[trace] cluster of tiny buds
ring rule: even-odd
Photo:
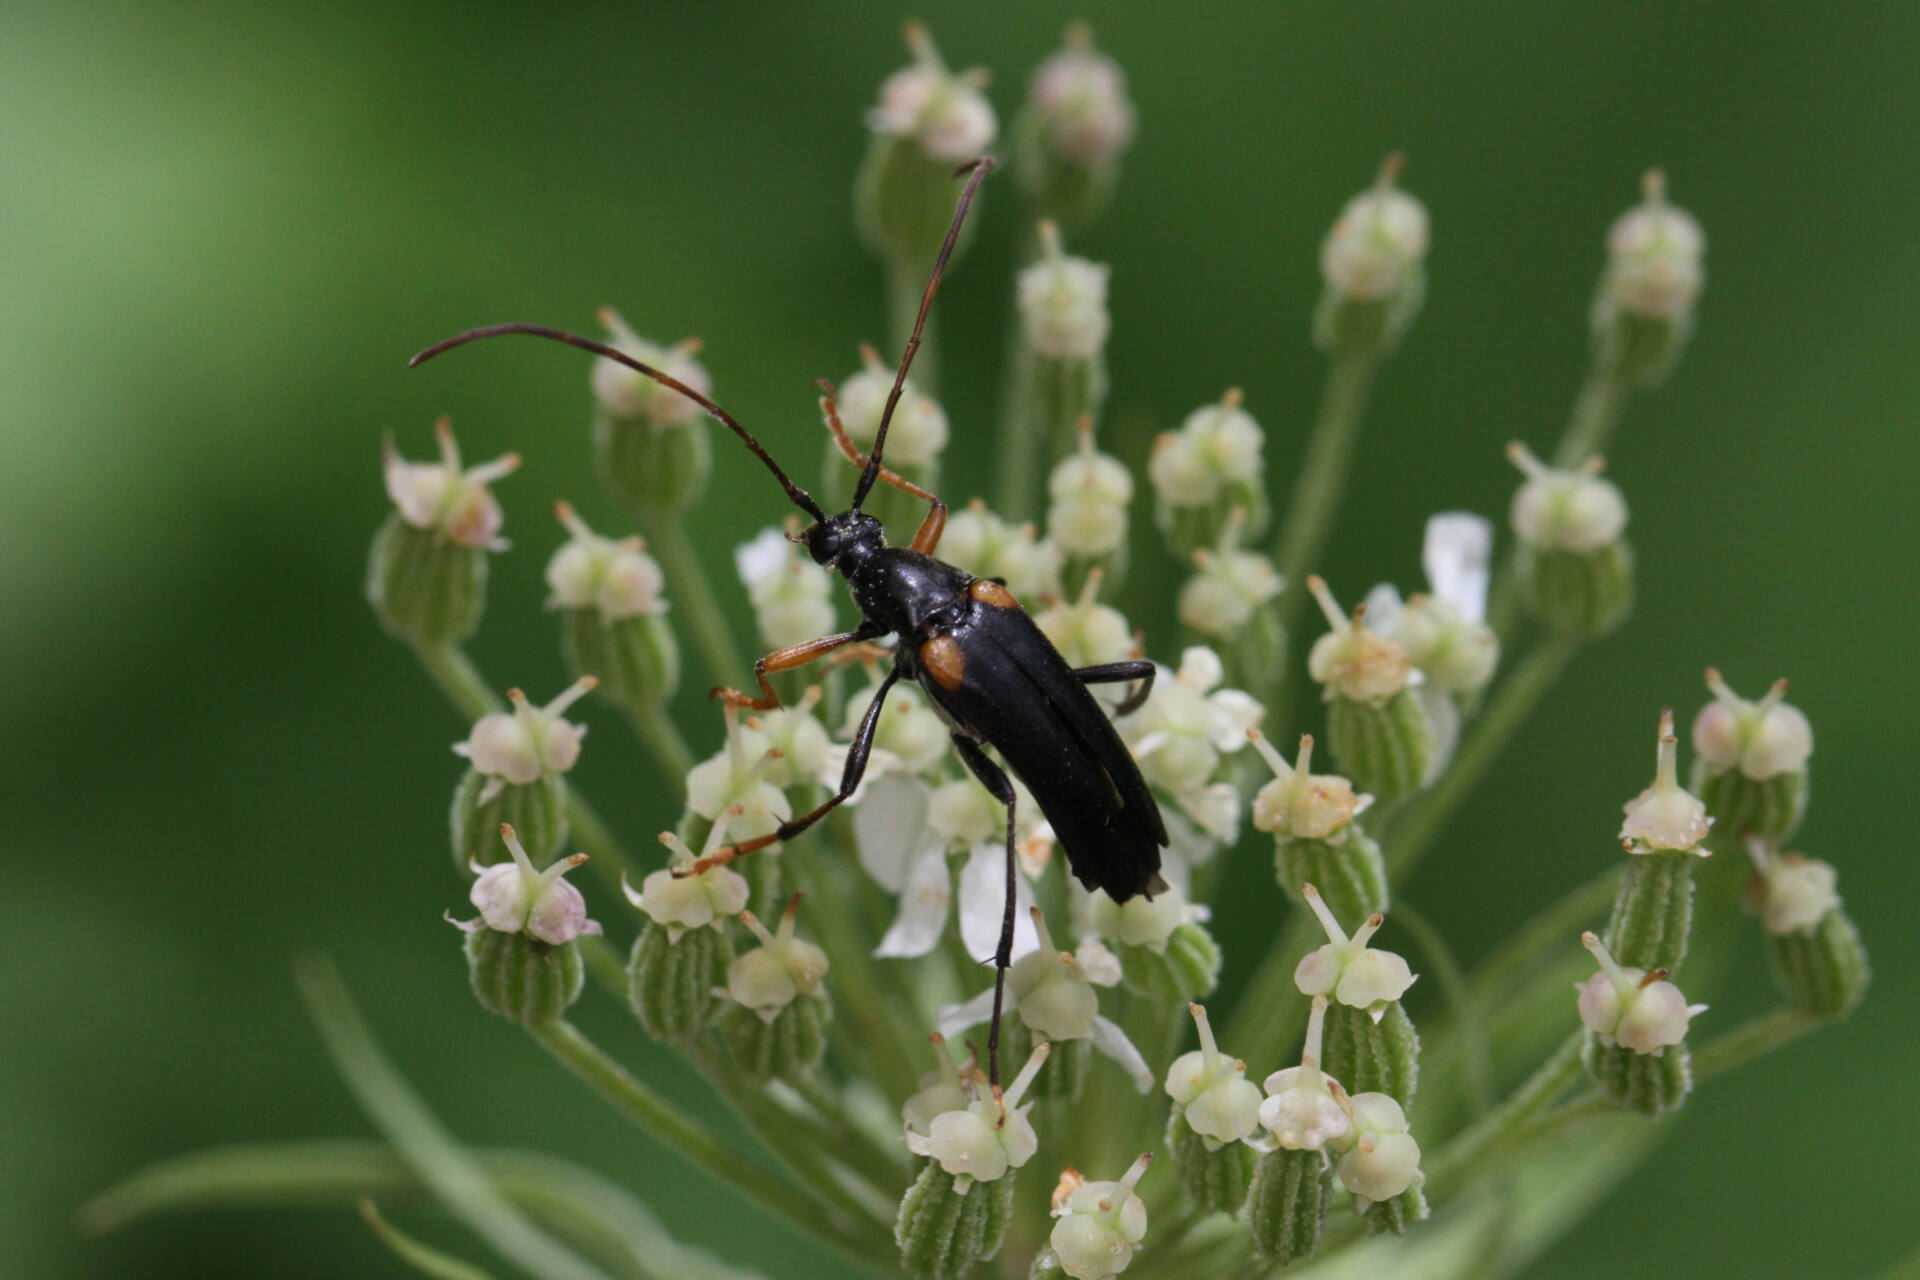
[[[382,459],[385,488],[403,521],[416,528],[436,531],[455,545],[497,551],[505,549],[506,543],[498,537],[504,517],[488,486],[520,466],[520,457],[512,452],[487,463],[464,469],[449,419],[442,417],[434,425],[441,459],[434,463],[408,463],[399,453],[390,436],[383,441]]]
[[[1111,663],[1138,657],[1141,653],[1138,637],[1122,613],[1099,600],[1105,572],[1096,565],[1088,573],[1078,596],[1071,602],[1057,600],[1035,616],[1035,622],[1071,666],[1078,667]]]
[[[1830,864],[1795,853],[1780,853],[1764,840],[1751,837],[1746,844],[1757,871],[1748,884],[1745,896],[1769,933],[1778,936],[1811,932],[1828,913],[1840,907],[1836,871]]]
[[[1326,285],[1343,298],[1360,302],[1381,301],[1396,293],[1405,285],[1409,271],[1417,267],[1426,256],[1429,240],[1428,215],[1422,203],[1395,186],[1404,159],[1396,152],[1384,159],[1374,186],[1351,199],[1323,241],[1320,263]]]
[[[1655,782],[1624,806],[1625,818],[1619,835],[1629,853],[1674,852],[1695,853],[1703,857],[1712,852],[1703,845],[1713,821],[1703,803],[1679,784],[1677,773],[1677,738],[1674,734],[1671,707],[1661,710]]]
[[[569,539],[552,555],[544,574],[551,593],[548,607],[564,609],[595,609],[606,622],[667,611],[668,605],[663,598],[664,576],[658,563],[646,553],[644,541],[637,536],[616,540],[597,535],[567,502],[556,502],[555,515],[569,533]]]
[[[1365,622],[1368,605],[1363,601],[1348,615],[1344,613],[1322,578],[1311,574],[1306,583],[1329,623],[1330,631],[1315,642],[1308,659],[1309,674],[1326,689],[1328,698],[1338,695],[1355,702],[1380,704],[1406,689],[1413,669],[1406,645],[1367,629]]]
[[[1622,309],[1650,320],[1675,320],[1685,315],[1693,306],[1704,284],[1703,257],[1706,239],[1698,222],[1688,213],[1666,203],[1664,172],[1653,168],[1643,178],[1644,202],[1618,217],[1607,234],[1609,265],[1606,288]]]
[[[736,571],[747,589],[761,640],[775,649],[808,640],[834,630],[833,578],[826,569],[812,561],[792,537],[799,529],[798,521],[790,518],[785,529],[764,528],[752,541],[737,546],[734,555]]]
[[[1064,48],[1039,65],[1031,80],[1028,102],[1043,123],[1051,152],[1084,168],[1095,169],[1115,159],[1130,144],[1135,128],[1135,112],[1128,95],[1124,73],[1114,61],[1093,47],[1090,29],[1078,21],[1067,28]]]
[[[891,75],[881,86],[877,103],[868,116],[868,125],[875,133],[890,137],[914,139],[930,159],[948,166],[977,158],[990,147],[997,133],[997,117],[982,91],[990,79],[984,70],[972,69],[957,75],[947,70],[927,30],[918,23],[908,23],[903,36],[915,62]]]
[[[1134,494],[1133,476],[1119,460],[1096,449],[1091,416],[1084,415],[1077,426],[1078,448],[1055,466],[1047,482],[1051,501],[1047,516],[1048,538],[1067,553],[1092,558],[1115,552],[1124,545],[1127,534],[1127,511]]]
[[[1536,549],[1587,553],[1607,546],[1619,538],[1628,520],[1628,508],[1618,488],[1600,474],[1605,462],[1592,457],[1575,470],[1549,468],[1517,440],[1507,445],[1507,457],[1527,477],[1511,502],[1511,524],[1518,538]]]
[[[1042,221],[1037,228],[1042,251],[1039,260],[1019,273],[1016,297],[1027,341],[1037,355],[1057,361],[1091,360],[1103,351],[1111,326],[1106,297],[1109,266],[1063,253],[1058,228],[1050,221]]]
[[[1191,556],[1197,572],[1182,588],[1178,601],[1179,620],[1203,635],[1231,639],[1247,625],[1256,610],[1280,594],[1286,583],[1265,554],[1239,549],[1248,514],[1244,506],[1235,506],[1229,513],[1216,546],[1196,548]]]
[[[1676,985],[1666,980],[1668,969],[1648,971],[1620,966],[1594,932],[1584,932],[1580,941],[1600,965],[1600,972],[1577,986],[1579,1015],[1584,1025],[1608,1045],[1617,1044],[1641,1055],[1661,1055],[1666,1048],[1683,1042],[1690,1020],[1708,1008],[1704,1005],[1689,1005]]]
[[[1230,482],[1257,482],[1263,470],[1264,433],[1252,416],[1242,408],[1243,393],[1236,387],[1227,389],[1218,403],[1201,407],[1189,414],[1178,431],[1161,434],[1156,440],[1148,465],[1149,478],[1161,503],[1174,508],[1207,506],[1215,502]]]
[[[910,380],[905,384],[890,423],[885,451],[886,461],[892,468],[925,466],[938,458],[949,441],[949,423],[944,409]],[[872,345],[863,343],[860,348],[862,368],[842,381],[836,392],[837,409],[848,436],[862,451],[873,445],[891,393],[895,373]]]

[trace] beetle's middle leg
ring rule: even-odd
[[[1005,871],[1006,877],[1002,927],[994,958],[996,969],[992,1021],[988,1043],[989,1083],[998,1086],[998,1052],[1006,974],[1010,964],[1016,923],[1017,879],[1015,815],[1016,793],[1005,771],[984,754],[972,740],[956,734],[952,739],[962,760],[992,795],[1006,807]]]
[[[754,674],[762,695],[757,698],[725,686],[715,686],[709,696],[722,699],[729,705],[761,711],[771,710],[782,706],[778,695],[767,678],[769,672],[779,672],[799,667],[851,644],[873,639],[884,633],[867,622],[854,630],[796,644],[776,651],[756,660]]]
[[[1130,714],[1144,704],[1152,689],[1157,669],[1151,661],[1133,660],[1074,669],[1073,674],[1084,684],[1111,683],[1139,680],[1144,682],[1116,707],[1114,714],[1120,716]]]

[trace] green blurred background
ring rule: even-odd
[[[288,962],[303,949],[332,951],[400,1064],[464,1138],[553,1148],[642,1190],[683,1234],[790,1277],[836,1267],[756,1218],[748,1225],[470,1000],[445,908],[462,904],[443,835],[460,726],[359,598],[365,542],[384,513],[376,451],[383,430],[424,456],[433,415],[450,411],[473,457],[520,449],[529,465],[500,489],[518,551],[500,562],[477,657],[499,680],[551,692],[563,679],[539,578],[557,495],[620,527],[589,473],[584,360],[510,344],[408,374],[407,353],[469,323],[523,317],[582,327],[605,301],[656,338],[702,334],[720,398],[807,473],[822,450],[807,380],[852,371],[857,340],[880,337],[881,274],[853,240],[848,196],[874,86],[902,61],[895,6],[31,5],[0,7],[0,766],[6,852],[0,866],[0,1256],[10,1277],[399,1275],[348,1215],[225,1213],[157,1221],[96,1241],[69,1225],[79,1201],[156,1157],[221,1141],[366,1132],[296,1006]],[[1515,480],[1498,451],[1511,436],[1550,444],[1585,366],[1585,314],[1605,228],[1654,162],[1709,232],[1709,276],[1697,340],[1670,387],[1633,402],[1612,470],[1633,501],[1642,603],[1628,630],[1584,657],[1409,889],[1472,959],[1533,906],[1606,864],[1618,803],[1645,782],[1656,708],[1697,706],[1709,660],[1745,691],[1786,673],[1818,730],[1814,808],[1801,845],[1834,862],[1879,971],[1868,1005],[1849,1022],[1700,1093],[1653,1164],[1537,1266],[1537,1275],[1862,1276],[1910,1248],[1919,1164],[1911,837],[1916,419],[1918,8],[1910,5],[1178,5],[919,5],[953,64],[993,67],[1003,121],[1067,18],[1084,13],[1130,75],[1143,122],[1116,208],[1074,247],[1114,264],[1110,447],[1137,459],[1154,431],[1235,383],[1268,429],[1276,484],[1291,476],[1322,374],[1306,336],[1322,230],[1391,147],[1435,219],[1429,304],[1380,389],[1327,577],[1352,596],[1382,576],[1413,582],[1421,521],[1440,505],[1500,512]],[[1016,205],[1002,182],[942,303],[944,398],[956,426],[947,496],[986,487]],[[675,817],[619,723],[603,714],[577,777],[636,846]],[[718,443],[716,488],[694,517],[707,563],[744,627],[727,551],[783,510],[751,461]],[[699,1086],[595,1002],[585,1021],[672,1096],[705,1106]],[[1230,971],[1278,918],[1271,896],[1224,916]],[[1766,998],[1757,974],[1709,1015],[1723,1026]],[[702,750],[718,731],[693,695],[678,708]],[[1170,636],[1165,606],[1138,619]]]

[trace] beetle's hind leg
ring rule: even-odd
[[[1016,922],[1017,876],[1015,819],[1016,793],[1005,771],[984,754],[978,745],[969,739],[956,734],[952,739],[962,760],[993,796],[1006,806],[1005,855],[1005,895],[1001,931],[994,958],[996,969],[992,1019],[988,1042],[989,1082],[994,1086],[999,1085],[998,1054],[1006,974],[1010,964]]]
[[[1116,707],[1113,715],[1122,716],[1130,714],[1144,704],[1152,689],[1157,669],[1151,661],[1135,660],[1079,668],[1072,672],[1083,684],[1113,683],[1138,680],[1144,682]]]

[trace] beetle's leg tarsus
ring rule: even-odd
[[[932,556],[943,534],[948,512],[946,504],[936,495],[906,479],[883,465],[879,468],[878,479],[931,505],[930,510],[910,543],[910,550]],[[839,414],[832,384],[824,379],[817,382],[822,391],[821,406],[828,425],[842,453],[857,469],[864,470],[869,459],[855,447],[845,429]]]
[[[956,734],[952,737],[957,751],[963,761],[994,798],[1003,803],[1006,811],[1005,854],[1005,896],[1001,931],[994,959],[996,968],[993,1010],[988,1045],[990,1085],[999,1085],[998,1054],[1006,973],[1010,966],[1016,919],[1018,872],[1016,858],[1017,840],[1015,826],[1016,793],[1005,771],[986,756],[972,740]]]
[[[1083,684],[1113,683],[1138,680],[1144,682],[1116,707],[1114,714],[1119,717],[1130,714],[1144,704],[1151,692],[1157,669],[1151,661],[1133,660],[1076,669],[1073,673]]]
[[[806,664],[846,646],[872,639],[884,633],[865,622],[860,628],[779,649],[755,662],[755,677],[761,692],[758,698],[725,686],[714,686],[709,696],[737,708],[767,711],[782,706],[779,697],[767,677],[769,673],[789,670]]]

